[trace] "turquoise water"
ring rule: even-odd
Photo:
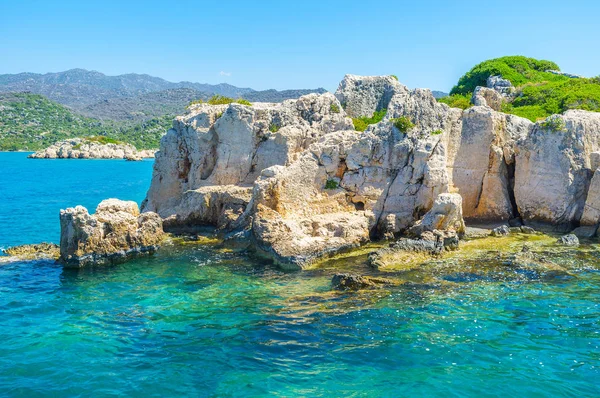
[[[0,396],[32,397],[39,396],[376,396],[445,396],[594,397],[600,393],[600,274],[582,263],[597,260],[597,252],[572,261],[581,261],[582,271],[571,278],[523,281],[470,279],[445,289],[416,284],[382,290],[343,294],[329,291],[333,264],[305,272],[283,273],[265,261],[213,245],[168,244],[155,256],[112,267],[68,270],[46,261],[0,264]],[[59,168],[68,166],[71,180],[89,181],[90,171],[63,161],[56,163],[56,178],[67,173]],[[148,169],[134,175],[129,162],[115,163],[113,174],[145,179]],[[43,186],[60,184],[49,177],[27,183],[36,186],[43,197]],[[81,191],[79,202],[93,202],[106,195]],[[43,231],[17,238],[26,242],[37,239]],[[348,260],[348,267],[359,270],[363,266]],[[4,230],[4,241],[17,240]],[[8,208],[27,206],[22,201]]]
[[[141,203],[149,186],[152,173],[153,160],[145,160],[141,162],[128,162],[121,160],[61,160],[27,159],[28,153],[14,153],[0,152],[0,226],[0,248],[9,246],[46,241],[58,243],[60,232],[58,219],[60,210],[80,204],[87,207],[92,213],[101,200],[111,197],[116,197],[125,200],[134,200]]]

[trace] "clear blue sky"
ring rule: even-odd
[[[407,86],[449,90],[461,74],[480,61],[498,56],[519,54],[556,61],[564,71],[590,76],[600,75],[600,1],[573,1],[506,0],[499,2],[483,1],[331,1],[194,1],[70,0],[60,1],[0,0],[0,73],[36,72],[40,73],[61,71],[77,67],[95,70],[111,75],[133,72],[154,75],[173,81],[185,80],[210,83],[224,82],[257,89],[312,88],[321,86],[333,91],[345,73],[368,75],[395,74]]]

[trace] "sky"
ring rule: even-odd
[[[145,73],[172,81],[189,81],[214,84],[222,82],[257,89],[325,88],[333,92],[345,74],[374,75],[394,74],[407,86],[449,91],[462,74],[480,61],[506,55],[522,55],[555,61],[564,71],[587,76],[600,76],[600,0],[545,1],[534,0],[474,1],[353,1],[304,0],[300,1],[162,1],[148,0],[60,1],[0,0],[0,74],[27,72],[46,73],[78,68],[94,70],[110,75],[129,73]]]

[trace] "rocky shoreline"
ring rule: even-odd
[[[76,138],[56,143],[45,149],[34,153],[27,157],[34,159],[124,159],[130,161],[140,161],[145,158],[154,158],[154,154],[157,150],[137,150],[132,144],[106,142],[84,138]]]
[[[532,234],[539,229],[572,234],[559,239],[558,245],[577,245],[577,237],[589,239],[595,236],[600,222],[600,174],[600,113],[572,110],[536,123],[498,111],[505,88],[496,79],[488,79],[489,87],[477,87],[472,102],[476,105],[463,111],[438,102],[428,89],[410,90],[390,76],[366,77],[346,75],[335,94],[313,94],[276,104],[267,103],[190,106],[187,114],[177,117],[157,152],[151,186],[140,212],[121,201],[99,206],[94,217],[79,207],[61,212],[61,262],[73,266],[116,262],[155,251],[162,238],[162,231],[183,231],[205,226],[214,226],[225,242],[266,256],[284,269],[301,270],[328,258],[378,240],[390,240],[390,247],[372,253],[367,262],[376,270],[412,258],[427,258],[458,249],[471,231],[464,225],[493,224],[500,228],[476,231],[472,236],[506,236],[512,233]],[[362,132],[354,130],[353,118],[370,117],[376,112],[385,112],[385,117]]]

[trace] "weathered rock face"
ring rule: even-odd
[[[429,90],[409,90],[391,77],[362,77],[347,75],[335,94],[311,95],[279,104],[196,106],[186,115],[176,119],[173,129],[163,138],[144,209],[159,212],[168,228],[211,224],[234,236],[250,239],[254,245],[284,267],[303,268],[321,258],[381,237],[395,237],[404,232],[412,233],[438,250],[455,248],[465,227],[463,220],[506,222],[523,230],[522,223],[578,224],[597,226],[599,222],[600,182],[590,182],[594,170],[600,166],[600,114],[572,110],[560,117],[566,123],[555,132],[546,131],[557,123],[533,123],[526,119],[497,112],[505,98],[513,89],[500,79],[490,79],[493,89],[479,88],[473,99],[478,105],[464,111],[437,102]],[[351,116],[369,116],[382,109],[388,110],[384,119],[361,133],[354,130],[339,101]],[[415,126],[403,132],[399,118],[407,118]],[[403,249],[394,251],[394,255],[408,253]]]
[[[354,117],[372,116],[374,112],[387,109],[390,102],[394,95],[399,94],[408,94],[408,89],[397,81],[397,79],[391,76],[358,76],[349,74],[344,77],[335,94],[337,98],[344,107],[349,116]]]
[[[459,233],[464,233],[465,229],[465,225],[462,214],[462,199],[460,195],[451,193],[439,194],[432,207],[421,220],[417,221],[414,226],[410,228],[409,232],[420,237],[424,232],[443,231],[451,230]]]
[[[489,76],[486,83],[487,87],[496,91],[505,97],[510,97],[514,93],[515,89],[511,82],[508,80],[501,77],[503,76]]]
[[[136,202],[121,201],[116,199],[107,199],[99,204],[94,215],[90,215],[85,207],[79,206],[60,211],[61,232],[60,247],[60,261],[67,266],[74,267],[80,267],[93,264],[109,264],[122,262],[134,256],[153,253],[163,238],[162,220],[156,213],[144,213],[140,215]]]
[[[488,107],[475,106],[465,111],[462,117],[462,129],[451,143],[447,160],[453,186],[462,197],[463,205],[463,212],[465,219],[488,220],[508,220],[516,216],[518,212],[515,205],[513,196],[515,161],[514,153],[517,140],[525,140],[534,124],[526,119],[494,111]]]
[[[496,90],[485,87],[478,86],[475,90],[472,97],[471,101],[473,105],[478,106],[488,106],[496,111],[500,111],[504,102],[506,102],[506,98]]]
[[[247,203],[249,189],[263,169],[275,165],[286,165],[295,159],[299,153],[322,136],[332,131],[352,128],[352,122],[332,94],[327,93],[322,95],[312,94],[304,96],[297,100],[289,100],[279,104],[255,103],[251,106],[237,104],[214,106],[203,104],[191,108],[187,115],[175,119],[173,127],[163,138],[156,159],[152,184],[143,209],[158,212],[162,217],[170,220],[167,225],[203,222],[210,224],[219,224],[223,215],[219,209],[224,202],[217,197],[234,197],[235,206]],[[211,198],[200,209],[195,205],[206,198]],[[240,212],[225,207],[225,211]]]
[[[600,151],[600,113],[571,110],[560,116],[554,115],[542,123],[537,123],[530,134],[521,138],[516,146],[515,196],[520,213],[524,220],[531,222],[548,223],[553,225],[569,227],[581,220],[585,207],[593,171],[590,167],[594,152]],[[589,199],[588,212],[582,221],[587,224],[596,222],[592,211],[598,198],[595,185]]]
[[[37,159],[54,159],[58,158],[65,159],[116,159],[141,160],[144,158],[153,158],[155,150],[146,150],[138,151],[132,144],[104,144],[97,142],[79,138],[75,138],[69,140],[58,142],[43,150],[33,153],[27,157]]]
[[[285,167],[273,167],[265,170],[255,185],[252,201],[246,213],[247,218],[253,217],[252,231],[259,247],[268,252],[284,267],[303,268],[316,259],[367,242],[371,236],[391,235],[407,228],[431,208],[436,197],[440,194],[448,191],[448,177],[445,159],[448,134],[456,128],[459,111],[437,103],[428,90],[415,90],[394,96],[388,107],[388,114],[382,123],[370,127],[362,134],[355,131],[342,131],[328,134],[305,151],[298,160]],[[392,120],[402,116],[410,118],[416,126],[404,134],[393,125]]]

